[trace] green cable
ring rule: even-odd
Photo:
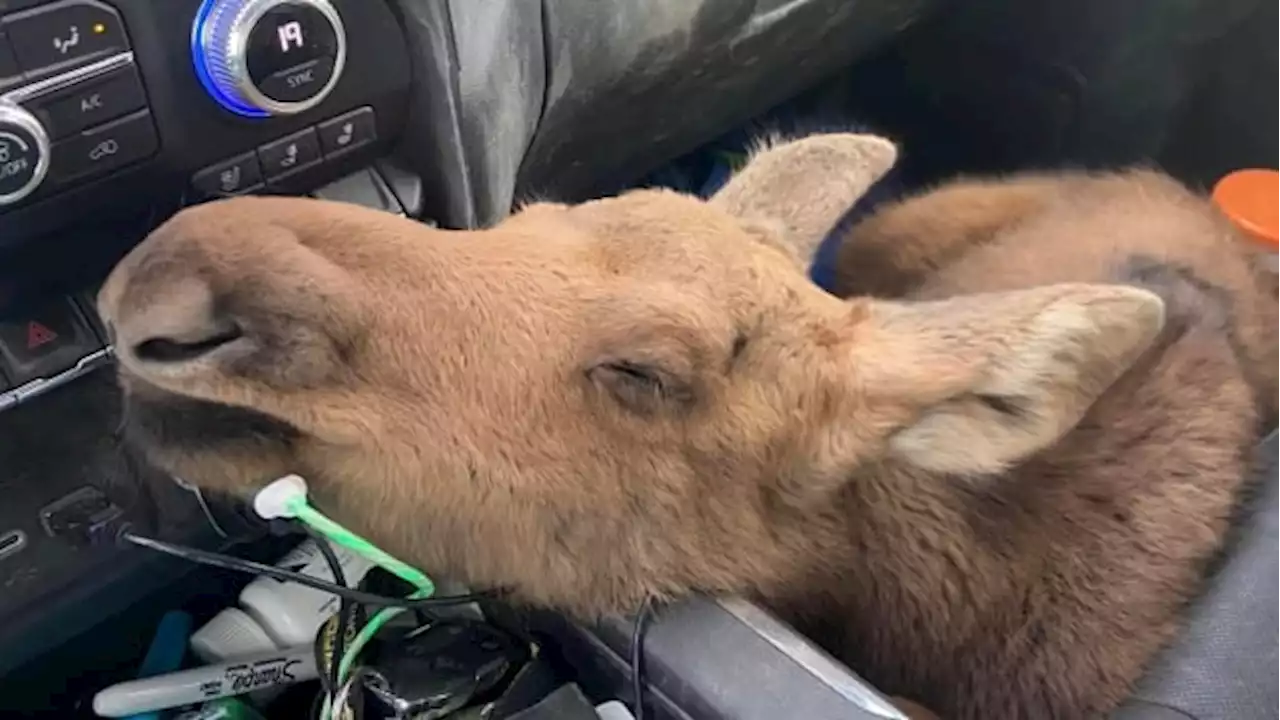
[[[435,591],[434,583],[426,574],[388,554],[367,540],[330,519],[310,506],[303,497],[288,502],[287,508],[294,518],[304,523],[334,542],[363,556],[416,588],[409,598],[415,600],[431,597]],[[346,681],[361,652],[386,624],[406,609],[399,607],[386,607],[374,614],[352,640],[340,661],[338,673],[339,688]],[[320,717],[326,720],[332,720],[332,697],[326,695]]]
[[[331,520],[301,499],[290,502],[288,508],[296,518],[337,543],[361,555],[425,593],[422,597],[428,597],[435,592],[434,584],[429,577],[420,571],[390,555],[362,537]]]

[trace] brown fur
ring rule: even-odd
[[[847,287],[889,268],[897,279],[875,291],[908,299],[835,298],[808,283],[802,263],[834,220],[893,162],[893,148],[877,138],[834,134],[764,149],[711,203],[663,191],[640,191],[575,207],[535,204],[489,231],[446,232],[352,206],[297,199],[236,199],[189,209],[168,222],[120,264],[100,294],[100,310],[116,334],[131,433],[156,462],[193,482],[244,495],[288,471],[309,477],[318,506],[397,556],[476,586],[511,586],[526,600],[587,616],[632,610],[646,598],[742,592],[766,602],[887,691],[911,698],[949,718],[1093,718],[1118,703],[1152,654],[1175,633],[1177,615],[1221,541],[1261,413],[1275,411],[1275,303],[1246,273],[1243,246],[1201,201],[1154,174],[956,185],[882,211],[854,230],[843,260]],[[982,211],[937,200],[967,194],[983,199]]]

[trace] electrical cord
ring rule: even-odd
[[[175,485],[192,494],[210,526],[218,536],[224,539],[229,538],[229,535],[218,520],[200,488],[176,476],[170,476]]]
[[[340,596],[334,638],[328,654],[328,682],[325,690],[330,697],[337,692],[341,680],[339,666],[345,651],[347,625],[350,621],[353,605],[349,599]],[[328,539],[318,532],[304,525],[305,532],[312,538],[328,566],[336,584],[347,587],[347,580],[339,559]]]
[[[278,479],[261,490],[254,499],[254,510],[263,519],[295,520],[314,539],[336,582],[328,582],[297,572],[233,556],[172,543],[135,534],[126,526],[117,535],[117,540],[200,564],[298,584],[337,596],[340,600],[337,631],[328,653],[329,666],[324,680],[325,692],[318,694],[311,710],[323,720],[332,720],[335,711],[340,711],[359,676],[358,656],[385,624],[404,611],[468,604],[493,597],[496,591],[477,592],[445,597],[434,597],[435,585],[428,576],[383,551],[368,541],[325,516],[306,502],[306,480],[294,474]],[[416,588],[409,597],[389,597],[348,587],[339,561],[330,540],[354,550]],[[636,720],[644,719],[643,637],[651,605],[646,599],[636,619],[632,639],[633,690]],[[353,603],[380,608],[348,644],[346,634]]]
[[[358,683],[371,674],[367,668],[362,667],[355,669],[336,691],[333,700],[333,707],[338,708],[345,707],[350,700],[351,695]]]
[[[630,652],[633,705],[632,712],[634,720],[645,720],[644,692],[645,688],[644,677],[644,639],[647,626],[652,614],[651,600],[646,599],[634,619],[630,647]]]
[[[326,592],[356,603],[373,607],[416,609],[462,605],[496,597],[500,591],[482,591],[451,596],[409,598],[385,596],[342,586],[304,574],[249,560],[172,543],[138,535],[131,532],[125,532],[120,535],[120,539],[131,544],[201,564],[239,572],[270,577],[287,582],[292,582]]]

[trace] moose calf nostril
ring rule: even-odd
[[[238,327],[233,327],[227,330],[197,341],[179,341],[171,338],[157,337],[148,339],[134,346],[134,355],[141,360],[159,363],[174,363],[194,360],[218,348],[243,337],[243,331]]]

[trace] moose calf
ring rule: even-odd
[[[360,207],[303,199],[243,197],[186,209],[157,230],[118,265],[99,296],[100,311],[115,333],[130,436],[159,466],[207,488],[248,496],[276,476],[297,471],[310,479],[317,506],[397,556],[476,587],[510,586],[524,600],[585,616],[632,611],[647,599],[738,592],[765,602],[877,685],[950,719],[1097,718],[1121,701],[1151,656],[1177,631],[1179,607],[1198,589],[1205,563],[1220,547],[1258,428],[1276,411],[1276,289],[1253,270],[1250,251],[1206,202],[1155,173],[1049,176],[953,184],[882,209],[851,230],[841,260],[842,299],[813,286],[805,272],[812,251],[837,220],[896,160],[895,146],[875,136],[815,135],[763,148],[710,202],[655,189],[574,205],[534,204],[491,229],[450,232]]]

